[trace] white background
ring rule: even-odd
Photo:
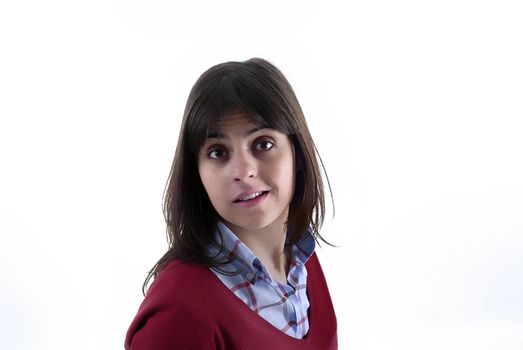
[[[336,208],[334,220],[331,211],[322,233],[340,248],[323,247],[319,251],[338,316],[340,349],[523,349],[523,12],[519,1],[405,1],[349,1],[344,3],[295,1],[63,1],[4,1],[0,6],[0,348],[5,349],[122,349],[125,333],[142,299],[140,287],[146,272],[167,248],[160,201],[173,156],[185,100],[193,83],[204,70],[217,63],[259,56],[270,60],[284,72],[298,95],[331,180]]]

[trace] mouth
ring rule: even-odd
[[[270,191],[258,191],[248,194],[240,194],[234,201],[234,203],[241,203],[253,201],[261,197],[264,197]]]

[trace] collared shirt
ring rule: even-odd
[[[284,284],[272,279],[267,269],[258,257],[223,223],[219,222],[215,235],[216,241],[223,244],[223,249],[213,246],[209,247],[209,253],[221,260],[232,258],[232,262],[219,267],[226,274],[214,268],[210,269],[233,293],[255,312],[279,330],[294,338],[302,339],[307,333],[309,329],[308,314],[309,302],[306,292],[307,272],[305,264],[315,250],[315,241],[310,232],[301,240],[291,248],[291,256],[287,284]]]

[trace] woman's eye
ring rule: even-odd
[[[224,157],[225,155],[225,154],[224,150],[220,149],[212,149],[208,154],[209,158],[214,159],[220,159]]]
[[[263,151],[267,151],[273,148],[274,147],[274,143],[270,141],[266,140],[262,140],[264,141],[259,142],[255,145],[255,149],[258,150]]]

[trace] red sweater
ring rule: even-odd
[[[129,328],[125,342],[125,349],[130,350],[270,350],[290,350],[294,349],[305,350],[337,350],[337,331],[336,318],[324,276],[316,254],[313,254],[306,264],[308,273],[307,282],[307,293],[310,301],[309,318],[310,329],[305,339],[295,339],[277,329],[253,311],[229,290],[207,267],[175,261],[169,264],[158,276],[151,286],[135,318]]]

